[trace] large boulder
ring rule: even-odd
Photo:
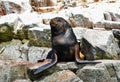
[[[81,49],[82,53],[86,56],[85,59],[98,59],[96,58],[101,59],[119,59],[118,56],[118,55],[120,51],[119,47],[118,46],[117,42],[114,37],[112,31],[95,30],[94,30],[87,30],[83,36],[81,45],[82,45]]]
[[[42,22],[41,19],[37,13],[33,12],[32,13],[30,12],[25,12],[23,13],[17,16],[19,17],[15,20],[14,24],[14,28],[15,38],[23,40],[21,39],[28,39],[28,31],[30,28],[34,28],[34,27],[38,26],[38,24]],[[28,17],[28,15],[29,15],[29,16]],[[28,20],[29,20],[29,21],[28,22]]]
[[[77,76],[83,80],[85,82],[119,82],[120,80],[119,74],[120,70],[119,71],[120,65],[120,61],[118,60],[102,60],[102,63],[94,65],[90,65],[84,66],[81,70],[81,68],[76,72]]]
[[[23,49],[21,52],[22,46],[22,42],[19,40],[13,40],[10,42],[8,42],[0,44],[0,59],[5,60],[13,61],[16,62],[14,61],[19,62],[27,61],[27,55],[28,54],[24,53]]]
[[[108,73],[105,69],[101,68],[97,68],[93,66],[86,66],[84,67],[80,70],[76,72],[78,72],[77,75],[81,78],[83,78],[81,79],[85,82],[111,82],[110,79],[110,77]]]
[[[0,60],[0,78],[1,82],[12,82],[17,79],[27,79],[27,72],[26,67],[27,69],[27,64],[23,65],[25,64],[16,63],[5,61]]]
[[[43,46],[48,47],[52,46],[51,45],[51,33],[49,28],[35,27],[30,29],[29,29],[28,33],[28,37],[30,41],[30,45],[33,46],[40,46],[45,47]]]

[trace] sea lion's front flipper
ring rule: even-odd
[[[99,60],[83,60],[83,58],[80,58],[84,56],[80,56],[79,52],[80,52],[79,48],[80,49],[78,44],[77,46],[76,44],[75,49],[75,58],[77,63],[84,64],[94,64],[101,63],[101,61]]]
[[[47,58],[42,62],[39,63],[43,63],[39,65],[41,66],[39,67],[35,70],[34,74],[38,74],[47,69],[48,68],[49,68],[56,64],[57,60],[57,55],[52,51],[51,50],[48,54]]]

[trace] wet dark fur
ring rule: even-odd
[[[58,57],[58,61],[74,61],[75,59],[75,46],[78,45],[79,47],[75,34],[73,32],[72,28],[68,22],[62,18],[61,17],[57,17],[53,19],[52,19],[50,23],[51,29],[52,38],[51,36],[52,40],[52,49],[54,50]]]

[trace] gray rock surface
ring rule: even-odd
[[[0,54],[0,59],[4,60],[17,61],[17,62],[28,61],[25,59],[28,59],[24,56],[22,56],[27,54],[22,54],[22,50],[21,52],[20,47],[22,46],[22,42],[19,40],[13,40],[10,42],[0,44],[1,48],[2,49],[3,49],[1,53]]]
[[[29,48],[28,53],[28,61],[34,63],[38,62],[40,60],[46,59],[46,57],[48,53],[51,49],[52,48],[39,47],[35,47],[33,46]]]
[[[84,55],[85,53],[86,59],[93,59],[98,58],[102,59],[100,58],[105,59],[103,58],[107,59],[105,58],[112,59],[120,59],[118,58],[119,52],[120,50],[118,45],[113,35],[112,31],[108,31],[96,30],[87,30],[84,35],[82,41],[82,47],[81,49],[83,53]]]
[[[27,72],[26,67],[27,69],[27,63],[26,65],[22,64],[24,65],[21,64],[20,66],[20,63],[15,64],[15,63],[7,61],[4,61],[0,60],[0,81],[3,82],[12,82],[17,79],[27,79]]]
[[[82,80],[75,75],[72,71],[68,70],[64,70],[62,71],[56,72],[51,75],[44,78],[43,80],[39,81],[34,81],[37,82],[84,82]]]
[[[33,46],[40,46],[44,47],[45,46],[50,47],[51,45],[51,35],[50,28],[46,29],[38,27],[33,28],[29,29],[28,33],[28,37],[30,41],[30,45]]]
[[[120,80],[119,81],[119,76],[118,76],[120,69],[119,71],[120,66],[118,65],[120,65],[120,61],[118,60],[102,60],[102,63],[94,65],[88,65],[84,67],[83,68],[78,70],[77,73],[77,74],[80,78],[84,78],[82,80],[85,82],[119,82]]]
[[[112,31],[115,38],[117,39],[119,47],[120,47],[120,29],[113,29]]]

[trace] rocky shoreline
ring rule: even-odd
[[[119,8],[120,10],[120,5],[119,0],[118,1],[110,0],[110,2],[99,1],[97,2],[79,2],[79,0],[67,2],[64,2],[64,4],[60,2],[52,4],[50,4],[54,6],[50,7],[42,7],[39,9],[38,5],[33,5],[36,3],[31,4],[29,0],[1,0],[0,3],[0,8],[2,8],[0,12],[0,69],[0,78],[1,82],[31,82],[30,78],[36,81],[33,82],[119,82],[120,80],[120,13]],[[72,26],[75,34],[80,45],[82,54],[86,55],[87,59],[89,60],[90,59],[90,55],[93,55],[95,59],[101,61],[101,63],[95,64],[78,64],[74,61],[68,62],[58,62],[56,65],[42,73],[42,74],[34,76],[33,72],[37,67],[32,66],[40,60],[42,60],[46,58],[47,54],[51,49],[51,36],[49,22],[51,18],[58,17],[56,16],[62,17],[68,21]],[[42,5],[46,6],[46,3],[42,3]],[[36,10],[33,8],[37,8]]]

